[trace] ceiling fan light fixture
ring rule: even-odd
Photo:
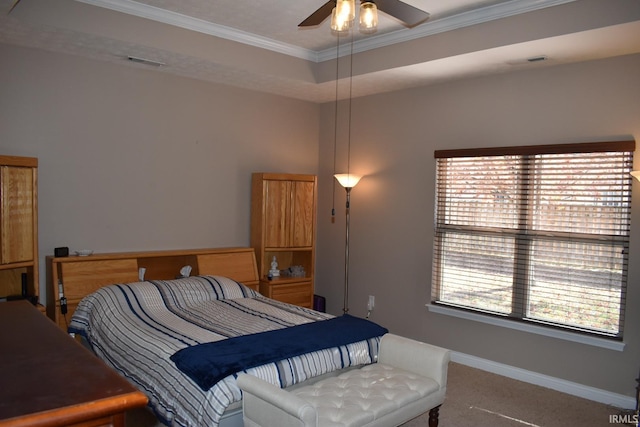
[[[353,25],[355,21],[355,0],[337,0],[335,8],[332,10],[331,25],[331,30],[334,31],[341,32],[348,31]]]
[[[371,1],[362,1],[360,6],[359,27],[360,31],[364,33],[372,33],[377,30],[378,22],[378,12],[377,7],[375,3]]]
[[[337,12],[337,8],[333,8],[330,27],[332,32],[337,33],[341,33],[350,31],[351,25],[348,21],[341,19]]]
[[[430,16],[430,14],[401,0],[360,0],[360,12],[359,23],[361,21],[360,32],[374,32],[377,27],[378,12],[382,12],[398,20],[408,28],[412,28],[426,21]],[[340,33],[346,31],[354,25],[356,16],[355,4],[355,0],[327,0],[324,4],[300,23],[298,27],[313,27],[318,26],[329,17],[331,17],[331,31]]]
[[[338,14],[341,20],[349,21],[352,26],[355,21],[356,10],[355,9],[355,0],[337,0],[336,3],[337,14]]]

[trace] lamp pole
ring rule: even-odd
[[[343,314],[346,314],[349,310],[348,300],[349,276],[349,239],[350,217],[350,194],[352,187],[345,187],[346,193],[346,211],[345,246],[345,270],[344,299]]]
[[[350,217],[350,193],[352,188],[358,183],[362,176],[348,174],[338,174],[334,175],[337,180],[346,190],[346,216],[345,239],[345,266],[344,289],[344,297],[343,314],[346,314],[349,310],[348,302],[349,282],[349,239]]]

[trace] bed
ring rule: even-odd
[[[355,321],[367,322],[364,333],[349,334],[350,323],[344,327],[334,322],[353,321],[345,316],[336,317],[309,309],[268,299],[249,287],[229,277],[212,274],[208,270],[207,274],[179,279],[142,281],[102,286],[79,301],[69,325],[69,332],[81,335],[100,358],[123,375],[148,396],[150,408],[161,422],[170,426],[223,426],[237,422],[242,395],[236,383],[237,373],[249,373],[280,387],[294,386],[355,366],[371,363],[376,360],[380,338],[387,330],[360,318]],[[217,370],[219,355],[231,349],[261,350],[241,359],[251,359],[251,364]],[[265,350],[271,347],[281,349],[308,340],[312,345],[310,352],[296,347],[293,353],[282,353],[277,360]],[[203,367],[216,367],[216,377],[212,377]],[[327,344],[317,343],[322,336],[327,336]],[[262,338],[260,344],[253,344],[255,338]],[[334,333],[337,328],[346,335]],[[194,360],[201,364],[188,364]]]

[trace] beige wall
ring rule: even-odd
[[[67,246],[72,250],[86,248],[101,252],[235,246],[249,246],[251,172],[258,171],[317,173],[319,121],[318,106],[310,103],[182,78],[141,68],[121,66],[39,51],[0,45],[0,150],[2,154],[39,157],[39,235],[42,287],[44,283],[44,256],[53,254],[54,247]]]
[[[351,171],[367,175],[351,194],[350,273],[350,314],[365,316],[367,295],[376,295],[376,307],[371,319],[388,327],[393,332],[438,344],[463,353],[629,396],[634,396],[640,357],[640,297],[640,184],[635,181],[630,256],[628,304],[625,338],[626,347],[623,352],[565,341],[428,312],[424,305],[430,301],[431,263],[435,162],[432,153],[437,149],[562,143],[640,138],[640,54],[616,59],[530,70],[468,80],[354,100],[351,145]],[[323,107],[321,121],[319,235],[317,292],[326,296],[329,311],[340,314],[342,307],[345,190],[336,189],[337,221],[331,224],[334,106],[326,103]],[[345,169],[345,140],[338,142],[338,168]],[[640,170],[640,157],[635,163]]]

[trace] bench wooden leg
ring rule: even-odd
[[[428,426],[431,427],[437,427],[439,422],[439,410],[440,406],[437,406],[429,411],[429,415]]]

